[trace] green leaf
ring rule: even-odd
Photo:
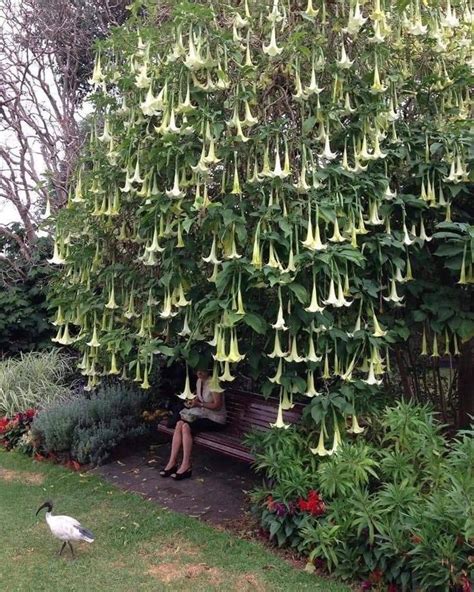
[[[294,293],[301,304],[307,304],[309,297],[308,293],[305,287],[298,283],[293,282],[293,283],[288,284],[288,288]]]
[[[246,313],[244,317],[243,316],[243,321],[257,333],[263,335],[266,333],[268,325],[265,319],[261,315],[254,313]]]

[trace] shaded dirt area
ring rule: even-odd
[[[166,464],[170,449],[170,441],[164,436],[160,436],[156,443],[146,448],[121,450],[110,463],[93,470],[122,489],[138,493],[168,509],[194,517],[215,525],[233,524],[242,518],[247,509],[247,492],[253,488],[257,480],[249,465],[209,451],[197,446],[193,453],[193,478],[177,482],[170,478],[161,478],[158,470]]]

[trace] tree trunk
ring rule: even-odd
[[[474,423],[474,340],[472,337],[469,341],[461,345],[461,355],[458,368],[459,369],[458,386],[459,410],[458,427],[463,428],[469,427],[470,423]]]

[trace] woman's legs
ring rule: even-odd
[[[189,425],[184,422],[179,420],[176,425],[173,435],[170,457],[167,466],[166,464],[165,470],[171,469],[177,462],[178,455],[183,441],[183,426],[187,426],[189,429]]]
[[[182,473],[188,470],[191,466],[191,456],[193,440],[190,425],[184,422],[181,429],[182,437],[183,457],[182,462],[178,470],[179,473]]]

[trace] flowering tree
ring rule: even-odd
[[[284,428],[283,413],[295,396],[307,398],[307,411],[321,429],[315,452],[324,455],[338,448],[343,418],[352,416],[351,431],[360,432],[356,414],[369,409],[383,377],[399,371],[406,394],[412,394],[406,353],[429,356],[435,365],[440,355],[455,356],[468,345],[474,330],[469,304],[473,254],[468,160],[471,58],[468,39],[473,16],[467,3],[376,0],[369,2],[306,0],[242,1],[233,5],[205,0],[179,3],[135,1],[131,6],[132,18],[99,47],[92,76],[96,109],[93,129],[65,209],[59,215],[53,263],[63,266],[55,291],[57,343],[77,345],[84,354],[80,365],[92,389],[104,374],[122,374],[149,388],[149,373],[156,354],[183,358],[193,367],[207,349],[214,359],[213,390],[220,390],[220,381],[232,381],[238,364],[258,380],[263,394],[279,393],[280,403],[276,427]],[[192,397],[187,379],[182,397]]]

